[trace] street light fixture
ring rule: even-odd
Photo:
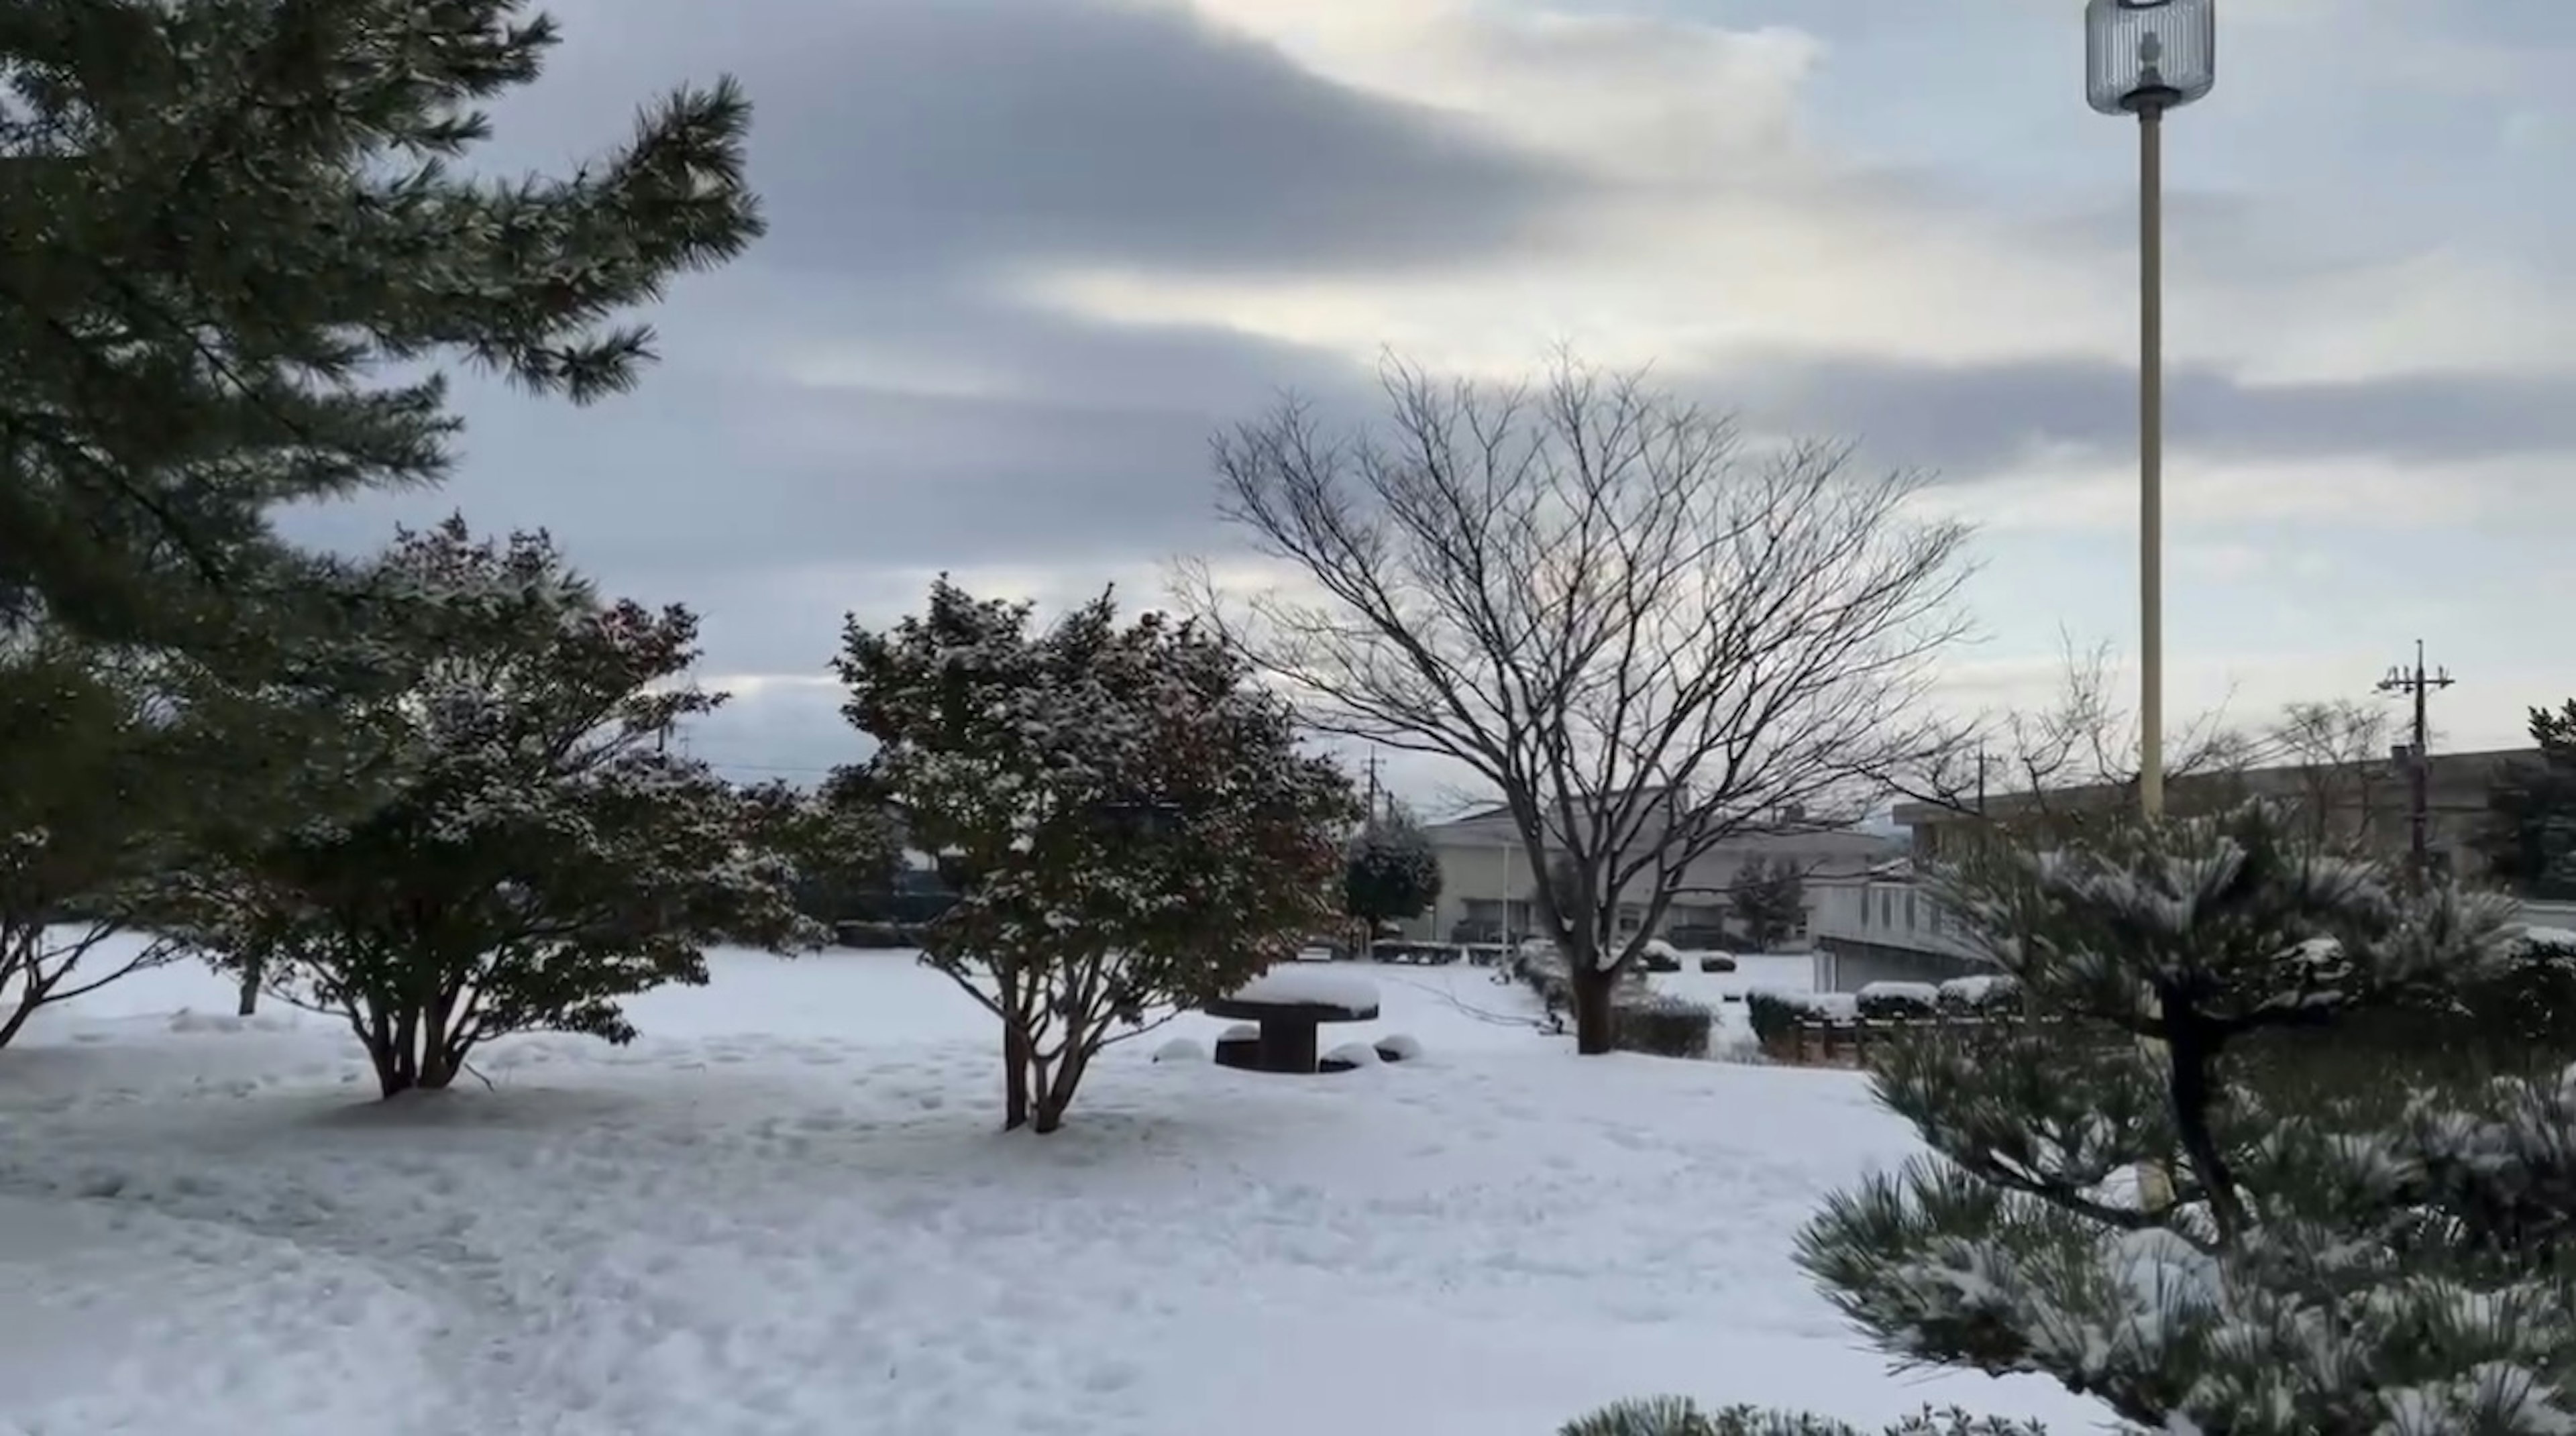
[[[2092,108],[2107,115],[2134,114],[2139,122],[2140,264],[2140,458],[2141,734],[2139,801],[2148,817],[2160,816],[2163,806],[2163,680],[2161,598],[2162,323],[2161,122],[2165,112],[2206,96],[2214,84],[2215,0],[2086,0],[2087,96]]]

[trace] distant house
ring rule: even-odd
[[[1442,888],[1435,910],[1410,924],[1407,936],[1422,941],[1512,942],[1539,931],[1537,893],[1546,873],[1534,870],[1506,808],[1496,805],[1424,827],[1441,866]],[[1726,838],[1688,865],[1683,885],[1654,934],[1687,946],[1722,946],[1731,921],[1730,893],[1741,869],[1750,859],[1793,862],[1805,873],[1811,913],[1820,887],[1853,877],[1902,853],[1901,838],[1857,829],[1813,827],[1792,811],[1761,830]],[[1633,936],[1642,924],[1652,895],[1650,874],[1632,883],[1620,908],[1620,937]],[[1550,861],[1562,846],[1550,841]],[[1644,856],[1642,842],[1628,856]]]
[[[1810,886],[1811,931],[1815,952],[1814,983],[1821,991],[1853,991],[1873,981],[1939,981],[1988,968],[1962,924],[1917,881],[1915,866],[1951,856],[1977,827],[2040,812],[2065,813],[2101,810],[2136,801],[2132,788],[2094,784],[1994,797],[1975,809],[1914,802],[1896,805],[1893,820],[1908,831],[1908,859],[1843,883]],[[2376,759],[2358,763],[2298,763],[2170,778],[2165,792],[2169,811],[2186,812],[2253,796],[2281,802],[2316,833],[2395,861],[2410,849],[2410,779],[2397,761]],[[2501,765],[2538,758],[2535,748],[2434,754],[2428,769],[2428,843],[2437,860],[2453,861],[2485,815],[2489,784]]]

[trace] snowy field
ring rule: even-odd
[[[1526,1000],[1479,969],[1375,969],[1385,1019],[1325,1037],[1416,1036],[1419,1060],[1324,1078],[1279,1077],[1149,1060],[1169,1035],[1211,1039],[1224,1024],[1193,1018],[1105,1057],[1058,1136],[998,1135],[997,1043],[983,1013],[904,954],[832,952],[796,960],[720,953],[712,988],[654,993],[632,1006],[646,1038],[624,1050],[564,1037],[500,1043],[459,1091],[381,1105],[346,1034],[304,1013],[235,1022],[225,984],[192,966],[144,975],[57,1012],[0,1059],[0,1431],[12,1436],[411,1436],[1009,1436],[1297,1436],[1360,1431],[1536,1436],[1611,1398],[1668,1391],[1883,1420],[1932,1401],[2098,1428],[2103,1413],[2043,1382],[1889,1376],[1791,1266],[1791,1236],[1827,1191],[1906,1153],[1911,1139],[1850,1074],[1624,1056],[1580,1061],[1528,1025]],[[1737,975],[1657,979],[1691,995],[1806,982],[1803,959],[1750,959]]]

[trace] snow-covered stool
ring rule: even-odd
[[[1376,1049],[1367,1042],[1349,1042],[1323,1053],[1318,1061],[1318,1072],[1327,1074],[1352,1071],[1364,1066],[1377,1066],[1381,1059]]]
[[[1244,1070],[1258,1070],[1260,1042],[1260,1028],[1248,1023],[1242,1023],[1226,1029],[1214,1043],[1214,1063],[1219,1066]]]
[[[1321,1025],[1375,1020],[1380,1013],[1377,988],[1363,979],[1313,968],[1274,970],[1224,998],[1207,1003],[1202,1010],[1209,1016],[1257,1024],[1258,1034],[1253,1071],[1312,1074],[1318,1071],[1318,1030]]]

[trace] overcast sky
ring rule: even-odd
[[[1972,707],[2045,699],[2061,634],[2134,648],[2134,127],[2084,108],[2079,0],[731,0],[556,0],[567,37],[544,81],[500,110],[499,161],[559,170],[624,133],[636,105],[675,82],[738,74],[757,105],[752,165],[773,233],[726,272],[684,280],[655,318],[666,358],[638,393],[582,410],[461,383],[470,428],[457,478],[443,490],[296,516],[299,533],[350,546],[459,507],[477,527],[545,526],[614,592],[693,604],[706,618],[701,680],[739,695],[692,743],[741,771],[805,777],[857,753],[824,672],[845,610],[889,622],[945,567],[970,587],[1060,601],[1113,581],[1150,600],[1172,555],[1220,552],[1206,437],[1294,389],[1332,401],[1357,393],[1386,346],[1435,367],[1518,375],[1560,340],[1607,365],[1653,362],[1771,429],[1854,435],[1875,464],[1937,469],[1951,505],[1980,524],[1979,643],[1954,664],[1953,698]],[[2461,681],[2436,701],[2449,747],[2516,744],[2524,708],[2576,692],[2576,402],[2576,91],[2576,7],[2559,0],[2222,0],[2218,90],[2169,122],[2169,695],[2176,718],[2222,701],[2249,718],[2291,699],[2360,694],[2420,636]]]

